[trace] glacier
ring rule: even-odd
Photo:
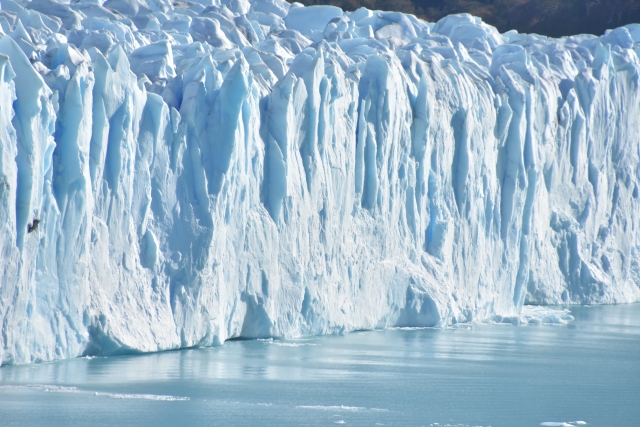
[[[402,13],[291,4],[281,0],[60,0],[0,0],[0,364],[26,363],[89,355],[110,355],[220,344],[231,338],[292,337],[401,326],[441,326],[493,318],[518,318],[531,305],[625,303],[640,300],[640,25],[628,25],[597,36],[581,35],[557,39],[512,31],[503,34],[471,15],[452,15],[433,24]]]

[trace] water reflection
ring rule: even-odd
[[[351,425],[376,425],[418,426],[432,423],[494,426],[535,425],[554,419],[585,419],[591,425],[632,425],[640,416],[635,400],[640,393],[640,305],[571,309],[576,321],[568,326],[475,326],[471,329],[440,330],[434,329],[373,331],[293,341],[232,341],[220,347],[107,358],[87,358],[25,366],[0,367],[0,419],[3,425],[69,425],[69,419],[81,420],[76,425],[114,425],[136,419],[147,425],[263,425],[332,425],[337,419]],[[73,387],[77,389],[50,389],[33,384]],[[189,401],[171,400],[171,397],[189,397]]]

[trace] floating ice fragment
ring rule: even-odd
[[[313,405],[300,405],[295,408],[306,409],[329,410],[355,411],[368,410],[364,407],[356,407],[340,405],[341,406],[333,406]]]
[[[45,392],[48,393],[65,393],[86,394],[96,396],[100,396],[119,399],[138,399],[164,401],[186,401],[191,399],[188,397],[166,395],[144,394],[114,393],[107,392],[89,391],[83,390],[76,387],[71,387],[52,385],[44,385],[34,384],[32,385],[8,385],[0,386],[0,388],[32,390]]]

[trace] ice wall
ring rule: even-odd
[[[112,354],[218,344],[232,337],[288,337],[397,326],[432,326],[519,314],[524,304],[611,303],[640,301],[640,24],[619,28],[599,37],[585,35],[559,39],[510,32],[503,35],[470,15],[449,16],[434,25],[401,13],[360,10],[347,14],[331,6],[304,7],[279,0],[176,0],[82,0],[73,2],[1,0],[0,17],[0,364],[33,362],[81,355]]]

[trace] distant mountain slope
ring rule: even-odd
[[[609,29],[632,23],[640,23],[640,0],[300,0],[304,5],[327,4],[338,6],[346,10],[354,10],[363,6],[370,9],[400,11],[413,14],[429,21],[436,21],[449,14],[468,13],[480,17],[486,22],[497,27],[501,33],[514,29],[522,33],[535,33],[556,37],[585,33],[600,35]]]

